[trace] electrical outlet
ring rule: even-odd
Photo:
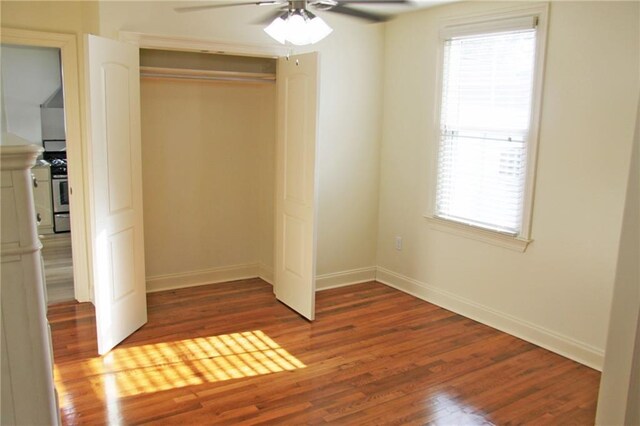
[[[395,246],[396,250],[401,251],[402,249],[403,242],[401,236],[396,236],[395,239]]]

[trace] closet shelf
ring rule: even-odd
[[[140,76],[143,78],[158,78],[177,79],[200,80],[225,81],[250,82],[269,83],[274,83],[277,76],[273,73],[242,72],[228,71],[200,70],[181,68],[168,68],[144,66],[140,66]]]

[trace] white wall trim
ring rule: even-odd
[[[189,51],[259,57],[270,57],[274,58],[286,56],[288,53],[288,49],[276,43],[267,45],[262,44],[237,43],[230,41],[210,40],[197,38],[151,34],[127,31],[119,31],[119,40],[138,45],[140,48],[163,49]]]
[[[435,230],[469,238],[522,253],[524,253],[527,247],[533,240],[505,234],[495,231],[451,220],[440,218],[436,216],[430,216],[424,215],[431,228]]]
[[[316,291],[320,291],[353,285],[374,280],[489,326],[517,337],[600,371],[603,364],[604,352],[588,344],[502,312],[477,303],[444,290],[435,288],[425,283],[381,267],[366,267],[351,270],[319,275],[316,278]],[[273,286],[273,268],[261,263],[253,263],[181,273],[147,277],[147,289],[148,293],[259,277]]]
[[[152,276],[146,278],[147,293],[225,282],[244,279],[259,278],[272,285],[274,272],[272,267],[261,263],[237,265],[181,273]],[[376,267],[368,267],[316,276],[316,291],[347,286],[375,280],[376,274]]]
[[[334,273],[325,274],[316,276],[316,291],[320,291],[335,288],[342,287],[375,280],[376,276],[376,267],[367,267]]]
[[[379,282],[479,322],[527,341],[597,370],[601,371],[604,357],[603,351],[588,344],[537,325],[496,310],[443,290],[432,287],[427,284],[378,266],[375,280]]]
[[[372,281],[376,281],[491,327],[522,339],[597,370],[601,371],[605,352],[588,344],[475,302],[382,267],[366,267],[356,269],[319,275],[316,278],[316,291],[320,291]],[[147,277],[147,293],[253,278],[260,278],[273,285],[273,268],[263,263],[252,263],[181,273]]]
[[[253,263],[251,264],[245,264],[194,271],[183,273],[169,274],[147,277],[146,281],[147,289],[147,293],[211,284],[246,279],[255,278],[259,276],[259,263]]]
[[[260,278],[273,286],[274,284],[274,270],[272,266],[267,265],[263,263],[259,263],[258,267],[259,271],[258,270],[259,278]]]

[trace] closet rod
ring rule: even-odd
[[[226,71],[196,70],[191,69],[169,68],[164,68],[141,66],[140,71],[141,77],[180,79],[196,80],[219,81],[249,82],[270,83],[274,83],[276,79],[275,74],[271,73],[236,72]]]

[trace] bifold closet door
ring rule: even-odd
[[[318,90],[318,57],[317,52],[278,59],[277,68],[277,104],[278,114],[276,160],[276,238],[274,290],[276,298],[307,319],[313,320],[315,316],[316,206],[316,133]]]
[[[139,54],[136,46],[88,34],[86,41],[88,62],[90,121],[89,165],[91,172],[91,196],[92,214],[94,296],[99,353],[103,355],[147,322],[143,227],[141,155]]]

